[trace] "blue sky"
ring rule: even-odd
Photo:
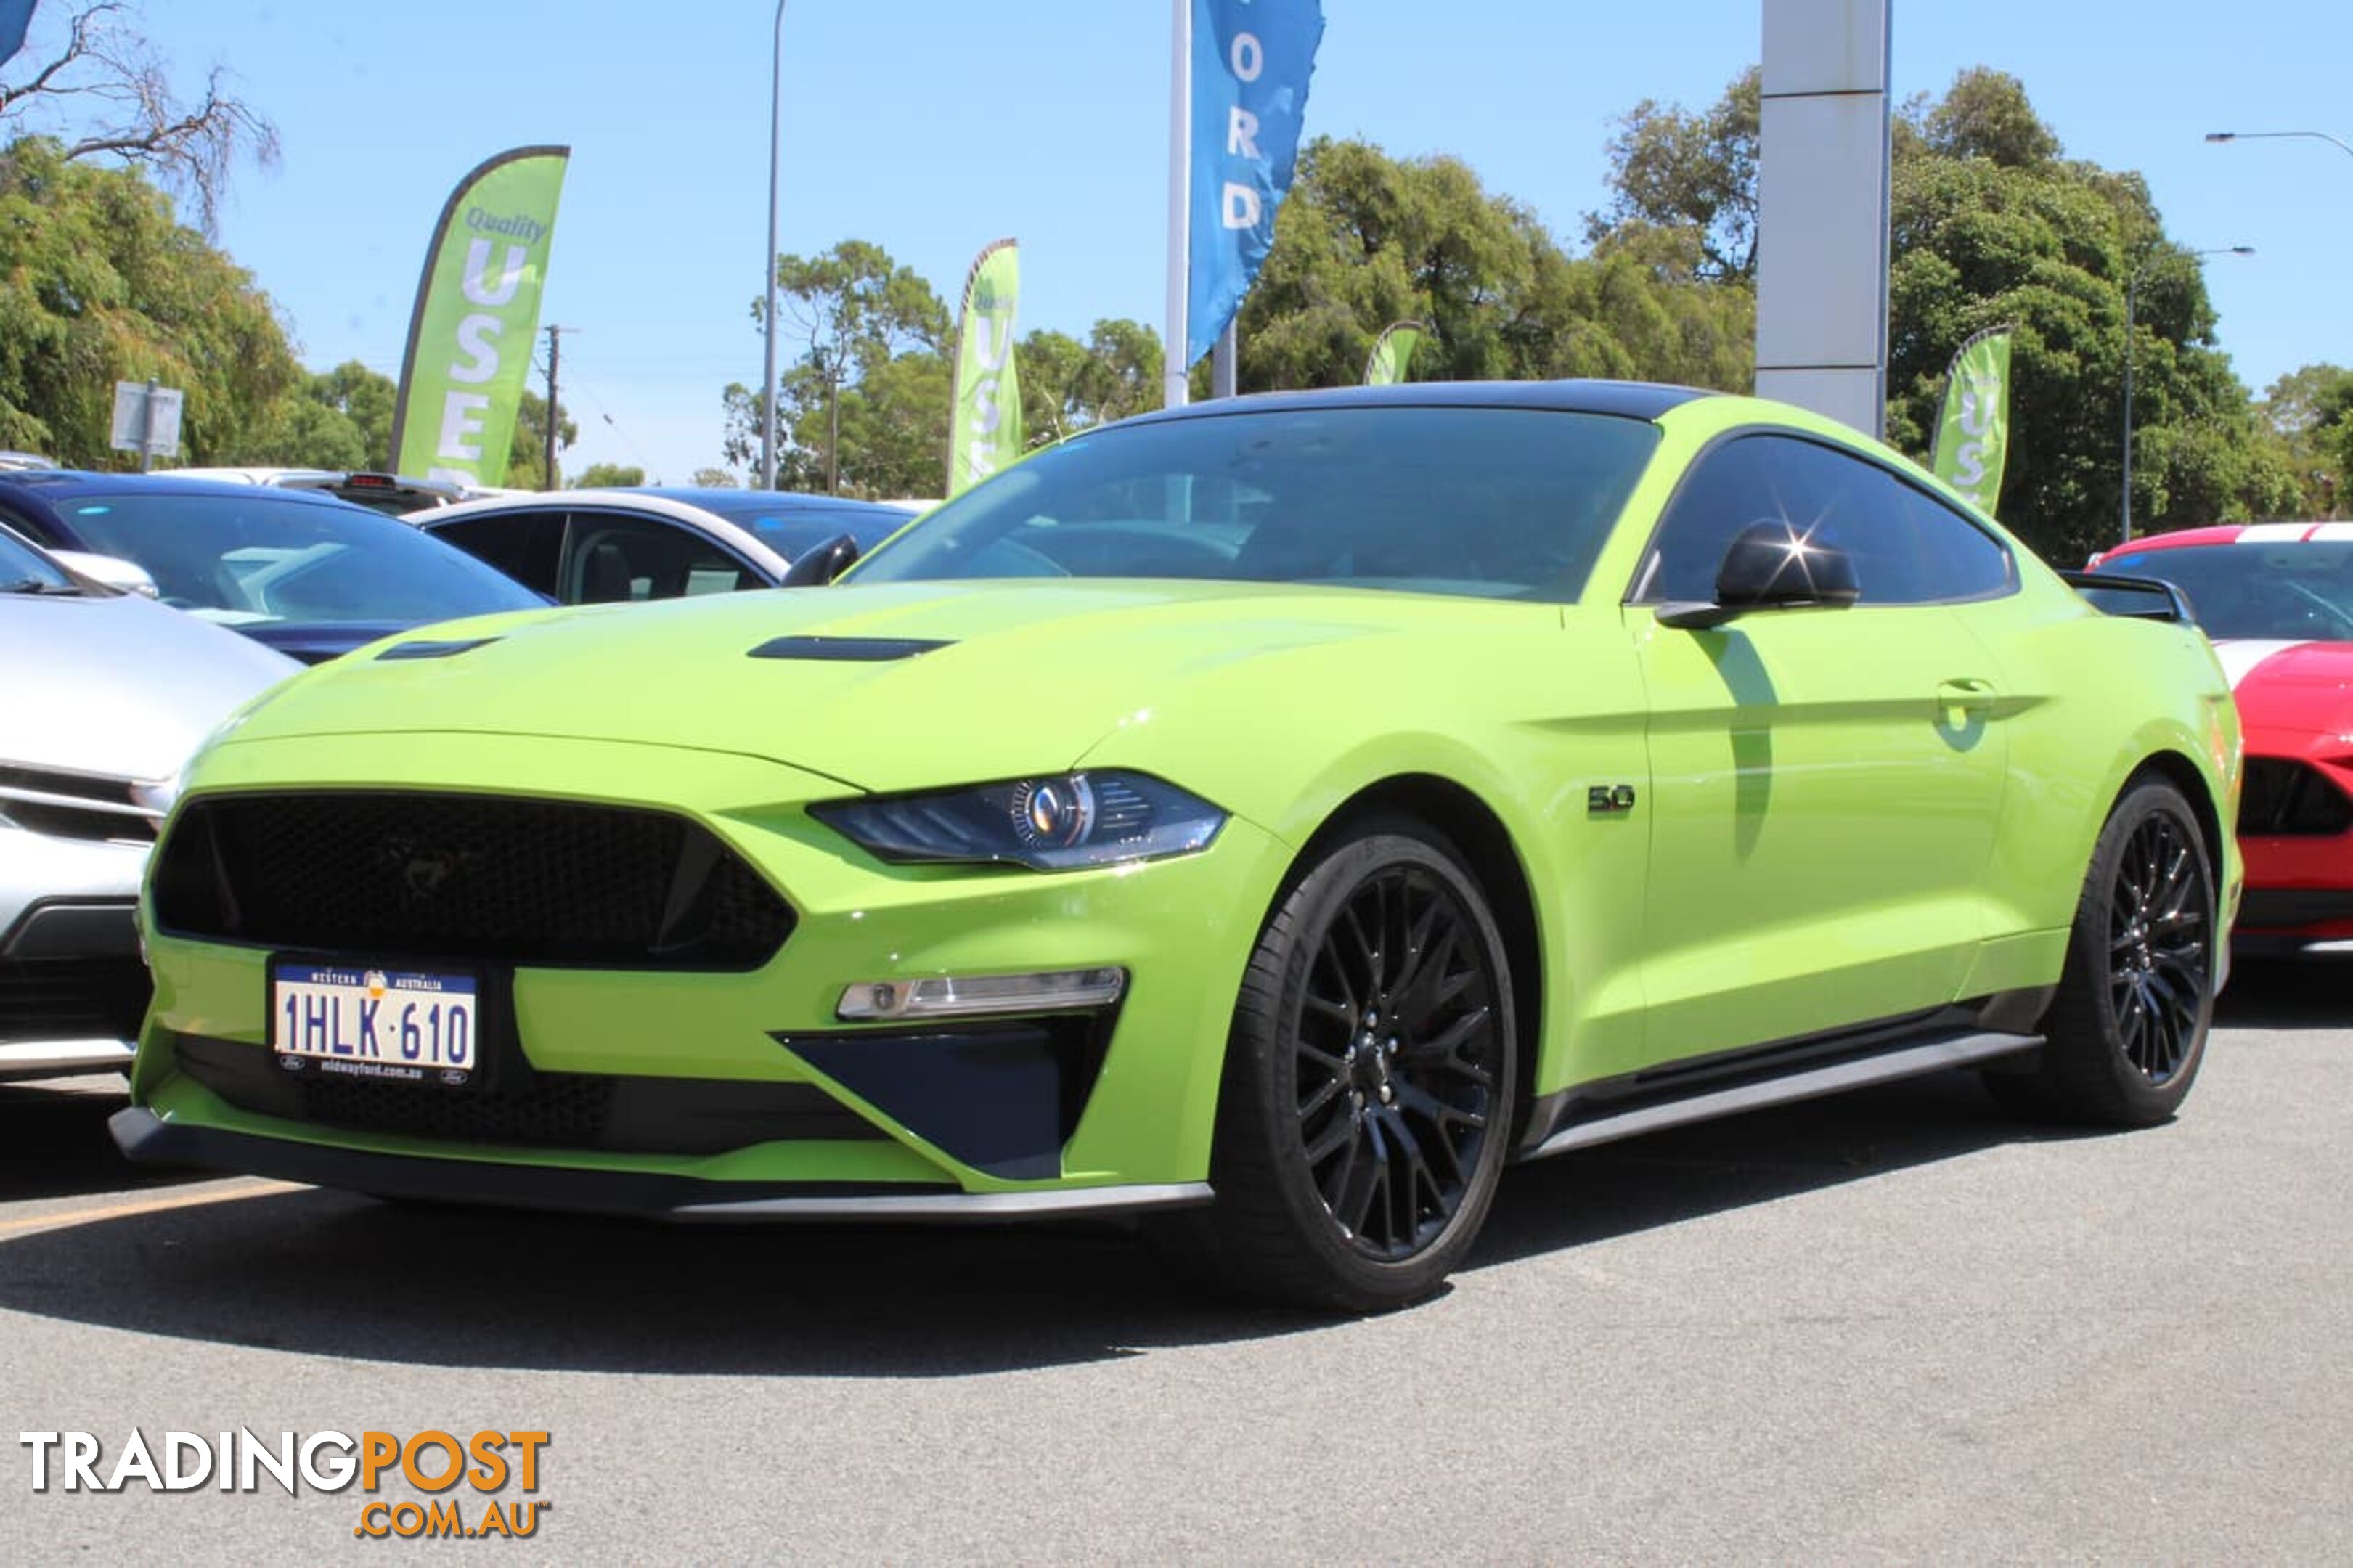
[[[542,319],[565,324],[565,389],[582,432],[565,466],[632,461],[675,483],[720,458],[722,386],[760,378],[760,347],[746,310],[764,280],[772,4],[763,1],[471,0],[145,0],[142,24],[189,87],[217,62],[280,131],[281,166],[239,172],[219,238],[278,302],[308,363],[320,369],[353,357],[396,375],[427,232],[455,179],[492,151],[544,141],[574,147]],[[1009,233],[1023,242],[1023,324],[1082,333],[1104,315],[1158,321],[1163,294],[1168,5],[1163,0],[789,0],[786,21],[781,247],[808,253],[851,236],[877,240],[947,294],[983,243]],[[2206,145],[2206,130],[2316,129],[2352,139],[2353,7],[2341,0],[2242,0],[2232,6],[2162,0],[1895,0],[1894,60],[1897,93],[1943,89],[1960,68],[1981,63],[2016,73],[2073,154],[2145,173],[2174,237],[2193,247],[2253,245],[2259,254],[2209,263],[2223,346],[2252,385],[2317,359],[2353,364],[2353,321],[2342,277],[2353,247],[2353,158],[2318,141]],[[1684,0],[1675,6],[1567,0],[1324,0],[1328,25],[1308,108],[1308,132],[1366,136],[1397,154],[1455,153],[1567,237],[1599,204],[1610,121],[1644,96],[1702,106],[1758,53],[1758,0]],[[67,0],[43,0],[53,29]]]

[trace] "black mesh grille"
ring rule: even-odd
[[[2353,825],[2353,803],[2324,775],[2304,763],[2274,758],[2250,757],[2246,763],[2238,826],[2242,835],[2316,837],[2339,834]]]
[[[265,946],[414,959],[439,958],[621,968],[751,969],[767,961],[790,932],[794,915],[775,890],[709,831],[682,817],[654,811],[491,796],[350,792],[219,797],[191,803],[159,851],[153,888],[158,922],[167,932]]]
[[[340,1126],[427,1138],[508,1144],[593,1148],[602,1142],[616,1079],[588,1075],[540,1075],[522,1092],[471,1093],[403,1083],[322,1077],[302,1083],[302,1119]]]
[[[144,968],[135,957],[115,959],[0,960],[0,1042],[96,1038],[128,1040],[137,1036],[150,995],[150,980]]]

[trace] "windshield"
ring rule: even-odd
[[[2274,544],[2230,543],[2120,552],[2105,559],[2094,573],[2149,577],[2170,583],[2182,590],[2200,626],[2213,638],[2353,640],[2353,542],[2290,542]]]
[[[771,498],[757,501],[703,501],[697,504],[746,529],[789,562],[840,535],[850,534],[861,551],[871,549],[911,521],[912,511],[881,505],[839,504],[798,507]]]
[[[0,593],[34,594],[67,594],[81,592],[79,584],[53,562],[5,530],[0,530]]]
[[[1262,409],[1119,426],[1043,450],[935,510],[856,568],[854,581],[1128,576],[1341,584],[1413,592],[1551,600],[1573,599],[1658,438],[1655,426],[1622,417],[1517,408],[1365,406]]]
[[[358,507],[309,502],[259,488],[220,494],[124,493],[77,498],[61,505],[70,529],[98,552],[134,561],[153,576],[165,603],[227,624],[415,623],[540,606],[545,602],[502,574],[407,525]]]

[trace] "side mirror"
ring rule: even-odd
[[[58,563],[78,574],[108,587],[153,599],[160,597],[160,589],[151,574],[134,562],[112,556],[67,550],[53,550],[48,552]]]
[[[1656,613],[1660,624],[1701,630],[1719,626],[1746,612],[1767,608],[1845,607],[1856,603],[1861,589],[1852,558],[1839,546],[1812,537],[1788,521],[1769,520],[1749,524],[1735,537],[1719,569],[1712,604],[1669,604]]]
[[[800,555],[790,563],[779,584],[787,587],[828,584],[837,578],[860,558],[860,551],[853,536],[844,532],[830,539]]]

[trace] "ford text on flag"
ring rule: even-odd
[[[952,497],[1017,459],[1024,447],[1024,432],[1014,352],[1018,286],[1018,254],[1016,241],[1002,238],[983,250],[968,274],[961,310],[945,496]]]
[[[493,487],[503,480],[538,323],[541,299],[568,148],[532,147],[503,153],[477,168],[455,190],[434,232],[415,305],[392,433],[392,460],[397,472]]]
[[[1324,28],[1320,0],[1193,0],[1192,63],[1192,158],[1187,364],[1193,363],[1208,352],[1235,314],[1272,244],[1276,208],[1292,184],[1314,60]]]
[[[1995,515],[2005,467],[2010,403],[2011,331],[2007,326],[1980,332],[1964,343],[1952,363],[1934,452],[1933,471],[1988,515]]]

